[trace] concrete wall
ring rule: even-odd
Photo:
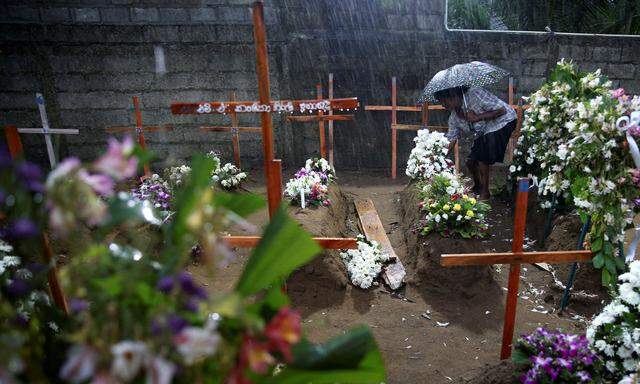
[[[5,0],[0,7],[0,125],[39,126],[33,93],[44,92],[52,126],[81,129],[81,135],[63,137],[58,145],[62,155],[72,155],[93,159],[107,140],[103,127],[133,123],[131,96],[141,96],[144,124],[173,124],[178,128],[173,132],[146,135],[149,143],[161,159],[182,159],[197,151],[217,149],[230,155],[231,146],[228,133],[200,133],[196,127],[203,124],[222,124],[230,120],[224,116],[171,116],[168,105],[173,101],[225,100],[233,89],[240,99],[258,99],[249,1],[239,0],[25,0]],[[413,104],[426,81],[440,69],[464,61],[483,60],[511,70],[518,84],[518,94],[527,94],[539,87],[549,69],[561,57],[572,58],[586,69],[599,68],[630,91],[640,92],[639,67],[634,52],[640,52],[640,39],[627,38],[547,36],[447,31],[444,27],[445,0],[266,0],[266,16],[273,98],[315,98],[315,84],[322,81],[326,85],[328,72],[334,72],[336,97],[358,96],[362,104],[389,104],[391,76],[398,76],[401,104]],[[360,111],[355,122],[336,122],[336,166],[340,169],[388,168],[390,161],[389,113]],[[277,155],[294,167],[318,152],[316,124],[287,123],[282,116],[274,116]],[[249,133],[240,136],[245,165],[259,165],[262,158],[260,136]],[[23,134],[29,157],[46,163],[42,138]],[[414,133],[399,133],[399,165],[406,161]],[[160,46],[165,51],[166,73],[157,75],[154,48]],[[241,124],[257,125],[258,116],[242,115]],[[401,122],[418,122],[418,114],[399,114]],[[496,93],[506,98],[507,81],[495,86]],[[444,121],[446,116],[440,113],[433,121]]]

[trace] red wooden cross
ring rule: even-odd
[[[325,121],[329,121],[329,155],[328,160],[330,165],[333,166],[334,149],[333,134],[333,121],[345,121],[354,120],[354,114],[340,115],[333,115],[333,109],[329,109],[328,115],[324,115],[324,111],[319,110],[317,116],[291,116],[287,117],[288,120],[294,122],[306,122],[317,121],[319,125],[319,138],[320,154],[322,158],[327,159],[327,147],[325,138],[326,134],[324,125]],[[329,79],[329,102],[333,101],[333,74],[330,74]],[[318,83],[316,87],[317,93],[317,99],[322,101],[323,97],[322,85]],[[350,109],[346,108],[348,112]]]
[[[136,131],[139,145],[144,149],[147,149],[144,132],[151,132],[172,131],[174,126],[164,125],[147,126],[143,125],[141,112],[138,95],[133,97],[133,102],[136,125],[134,126],[124,126],[106,127],[105,130],[108,133],[113,134]],[[149,167],[147,163],[144,166],[144,171],[145,177],[151,177],[151,172]]]
[[[429,126],[429,110],[442,110],[445,108],[440,105],[430,105],[427,103],[422,106],[401,106],[397,105],[397,82],[396,77],[392,77],[391,102],[391,106],[385,105],[369,105],[365,106],[365,110],[372,111],[391,111],[391,175],[392,179],[396,179],[397,175],[397,131],[415,131],[426,128],[432,131],[437,131],[446,132],[449,128],[441,126]],[[421,112],[422,123],[418,125],[416,124],[397,124],[397,112]],[[457,141],[454,148],[454,157],[457,171],[460,171],[459,150]]]
[[[592,258],[592,252],[588,250],[562,251],[523,252],[523,246],[525,234],[529,180],[524,178],[518,181],[518,190],[516,202],[512,248],[512,252],[494,253],[460,254],[442,254],[441,259],[441,266],[455,266],[484,265],[495,264],[510,264],[507,299],[506,303],[501,352],[501,359],[506,359],[510,357],[511,353],[515,322],[520,275],[520,263],[537,263],[544,262],[552,264],[575,262],[589,262]]]
[[[254,1],[253,6],[253,29],[257,60],[256,65],[259,101],[202,102],[198,103],[171,103],[172,114],[222,114],[234,112],[239,113],[260,113],[264,160],[264,166],[267,185],[268,210],[271,217],[275,213],[282,200],[282,168],[280,159],[275,159],[271,112],[290,113],[297,111],[304,113],[312,113],[320,111],[329,111],[333,109],[355,109],[358,105],[358,98],[347,98],[327,100],[279,100],[275,101],[270,99],[270,86],[264,14],[263,1]],[[326,248],[357,249],[357,239],[316,238],[317,243]],[[259,237],[229,236],[225,238],[228,244],[239,247],[253,247],[259,242]]]
[[[239,139],[239,131],[246,132],[261,133],[262,129],[261,127],[249,126],[239,126],[237,114],[235,110],[230,111],[231,117],[231,126],[201,126],[199,130],[210,132],[232,132],[232,142],[234,158],[234,162],[238,168],[241,168],[240,148]],[[236,96],[235,91],[231,91],[230,96],[230,101],[232,102],[236,101]]]

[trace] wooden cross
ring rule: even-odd
[[[246,132],[261,133],[262,129],[261,127],[247,126],[239,126],[237,114],[235,110],[230,111],[231,117],[231,126],[201,126],[200,130],[208,132],[231,132],[232,136],[232,141],[234,160],[237,167],[241,168],[240,148],[239,141],[239,132],[241,131]],[[236,101],[236,95],[235,91],[231,91],[229,100],[232,102]]]
[[[270,100],[270,87],[263,0],[253,2],[253,29],[256,51],[256,69],[258,80],[259,101],[244,101],[185,103],[171,103],[172,114],[224,114],[233,112],[240,113],[260,113],[261,119],[261,130],[263,142],[264,166],[267,185],[268,214],[272,217],[281,203],[282,197],[282,166],[280,158],[275,160],[271,113],[291,113],[298,111],[305,113],[316,113],[320,110],[328,112],[333,109],[343,110],[358,108],[358,98],[347,98],[327,100]],[[357,241],[353,238],[314,238],[323,248],[348,249],[357,249]],[[261,238],[252,236],[228,236],[223,239],[231,246],[240,247],[255,247]]]
[[[518,191],[516,201],[514,224],[514,231],[511,252],[467,254],[442,254],[441,259],[441,265],[446,267],[455,266],[485,265],[496,264],[510,264],[507,299],[506,301],[501,352],[500,359],[508,359],[511,355],[517,305],[520,275],[520,263],[535,263],[544,262],[552,264],[575,262],[590,262],[593,255],[590,250],[528,252],[523,251],[525,232],[529,183],[529,178],[518,179]]]
[[[42,242],[44,257],[44,261],[50,265],[47,277],[49,288],[51,298],[58,308],[68,315],[69,310],[67,302],[60,283],[57,270],[57,266],[53,263],[54,259],[53,252],[50,246],[49,240],[46,232],[43,232],[41,241]],[[13,127],[14,128],[5,130],[8,148],[11,156],[14,159],[23,155],[23,147],[17,129]]]
[[[429,116],[429,110],[442,110],[445,108],[440,105],[430,105],[427,103],[422,106],[399,106],[397,103],[397,82],[396,77],[392,77],[391,100],[391,106],[385,105],[369,105],[365,106],[365,110],[372,111],[391,111],[391,175],[392,179],[396,179],[397,175],[397,131],[416,131],[422,129],[427,129],[435,131],[446,132],[449,128],[441,126],[428,126]],[[397,112],[421,112],[422,124],[398,124],[397,119]],[[457,171],[460,171],[459,150],[458,142],[455,143],[454,150],[454,157]]]
[[[288,120],[294,122],[306,122],[317,121],[319,125],[319,138],[320,154],[322,158],[327,159],[327,148],[325,138],[326,136],[324,122],[329,121],[329,164],[333,167],[334,150],[333,133],[333,121],[345,121],[354,120],[354,114],[342,115],[333,115],[333,109],[330,109],[327,116],[321,109],[316,116],[291,116],[287,117]],[[329,101],[333,100],[333,74],[329,74]],[[322,85],[318,83],[316,87],[317,93],[317,99],[322,101],[323,97]],[[347,112],[351,109],[347,108]]]
[[[57,163],[51,137],[52,134],[79,134],[79,129],[62,129],[50,128],[46,111],[44,96],[40,93],[36,93],[36,103],[38,106],[42,127],[40,128],[15,128],[15,126],[11,126],[7,127],[7,132],[11,131],[11,133],[7,133],[8,137],[7,138],[11,137],[15,145],[15,132],[17,129],[17,133],[25,133],[29,134],[34,133],[44,135],[45,142],[47,150],[49,162],[52,169],[56,166]],[[22,148],[21,143],[19,148]]]
[[[138,96],[134,96],[133,101],[134,111],[136,122],[136,126],[123,126],[109,127],[105,128],[106,133],[114,134],[135,131],[137,136],[139,145],[144,149],[147,149],[144,132],[164,132],[173,130],[173,126],[165,125],[148,126],[143,125],[141,111]],[[151,172],[149,166],[145,163],[144,168],[145,177],[151,177]]]

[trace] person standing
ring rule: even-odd
[[[506,149],[510,137],[516,126],[516,112],[512,107],[485,89],[477,87],[455,87],[434,92],[434,97],[451,113],[448,122],[448,131],[446,135],[451,142],[450,147],[461,137],[463,132],[470,132],[476,136],[468,158],[466,164],[474,182],[473,191],[479,195],[480,200],[488,200],[490,196],[489,186],[490,176],[490,166],[498,162],[503,162]]]

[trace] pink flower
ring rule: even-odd
[[[611,97],[617,99],[625,95],[625,90],[622,88],[618,88],[618,89],[611,91]]]
[[[119,181],[135,176],[137,165],[137,159],[132,157],[134,146],[133,140],[129,135],[121,143],[114,139],[113,138],[109,139],[109,144],[107,152],[94,163],[94,167],[101,172],[109,175],[114,178],[114,180]]]
[[[108,176],[103,174],[98,174],[90,175],[85,169],[81,169],[78,173],[78,177],[84,182],[90,186],[97,194],[105,197],[112,196],[114,192],[114,183],[112,179]]]
[[[301,340],[301,318],[299,312],[291,310],[292,309],[286,307],[281,309],[271,320],[265,330],[265,336],[269,339],[271,343],[284,357],[289,363],[292,359],[291,350],[291,346]]]

